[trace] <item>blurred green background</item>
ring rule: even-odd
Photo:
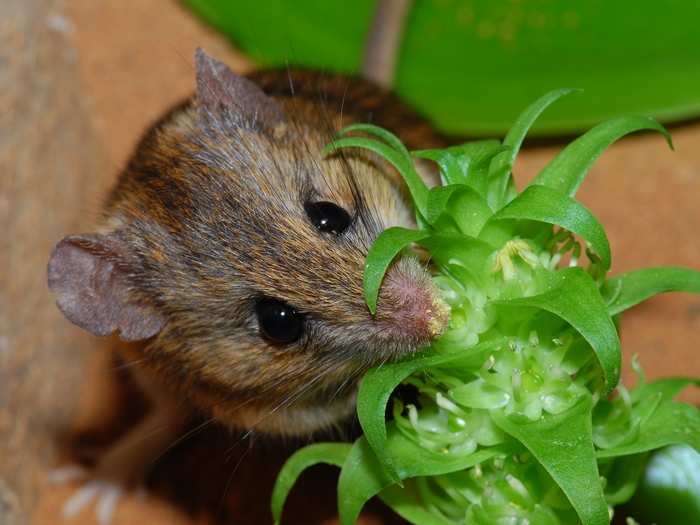
[[[700,0],[497,0],[415,0],[411,6],[398,62],[395,90],[406,100],[429,116],[441,130],[455,135],[502,135],[522,108],[549,90],[562,87],[584,88],[582,94],[565,99],[546,112],[535,127],[534,135],[568,134],[582,131],[605,119],[622,114],[641,114],[653,116],[666,123],[700,116]],[[304,65],[329,71],[358,72],[366,39],[377,0],[330,1],[318,0],[268,0],[257,2],[238,0],[184,0],[192,9],[262,65]]]

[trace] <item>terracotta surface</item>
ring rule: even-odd
[[[242,72],[252,65],[224,41],[194,20],[175,3],[131,0],[73,0],[57,20],[71,38],[77,54],[83,96],[93,118],[93,125],[109,160],[96,176],[106,181],[113,180],[142,131],[159,114],[192,91],[194,81],[192,59],[194,48],[201,46]],[[611,241],[616,272],[652,265],[673,264],[700,268],[700,211],[700,123],[672,129],[677,152],[670,152],[658,136],[643,136],[626,139],[601,157],[579,195],[605,225]],[[700,355],[696,338],[700,333],[700,298],[676,294],[658,297],[624,317],[622,335],[626,359],[637,352],[650,377],[693,374],[700,375]],[[129,495],[118,510],[113,525],[140,523],[159,524],[202,523],[157,497],[139,498]],[[86,387],[86,414],[79,424],[83,429],[94,425],[99,418],[108,421],[118,397],[106,381],[107,360],[96,356],[92,378]],[[247,505],[240,498],[259,498],[258,508],[264,508],[269,494],[246,490],[260,471],[255,465],[267,465],[265,458],[243,454],[239,467],[224,465],[229,474],[227,496],[218,500],[228,506]],[[35,518],[35,524],[59,523],[59,508],[76,485],[56,488],[48,486]],[[521,155],[516,174],[522,181],[532,176],[561,146],[529,149]],[[318,499],[332,500],[334,473],[330,471],[321,475],[321,493],[307,490],[299,505],[316,508]],[[95,522],[90,511],[73,520],[62,522],[88,525]],[[266,518],[241,515],[233,523],[267,523]],[[98,212],[99,202],[87,204],[90,214]],[[624,368],[625,382],[631,381],[629,367]],[[224,447],[224,453],[230,458],[237,455]],[[196,484],[203,480],[194,478],[182,482]],[[175,467],[165,465],[165,476]],[[700,395],[686,397],[698,403]]]

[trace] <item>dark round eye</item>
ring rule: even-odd
[[[339,235],[347,229],[351,222],[351,217],[347,211],[341,207],[331,202],[322,201],[320,202],[310,203],[305,206],[306,213],[314,226],[320,231]]]
[[[262,336],[271,342],[277,344],[286,344],[294,342],[301,336],[303,328],[303,315],[291,306],[286,303],[276,299],[268,298],[263,298],[258,301],[256,305],[256,312],[259,326]]]

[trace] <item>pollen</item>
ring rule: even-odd
[[[530,266],[534,268],[538,265],[539,261],[536,255],[528,243],[522,239],[511,239],[497,252],[492,270],[495,273],[501,271],[505,280],[512,280],[515,276],[515,268],[513,258],[517,256]]]

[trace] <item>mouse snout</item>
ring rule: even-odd
[[[413,258],[405,258],[398,261],[389,269],[382,284],[378,301],[376,320],[393,337],[416,348],[426,344],[443,333],[447,327],[449,319],[449,307],[440,296],[438,290],[427,271]]]

